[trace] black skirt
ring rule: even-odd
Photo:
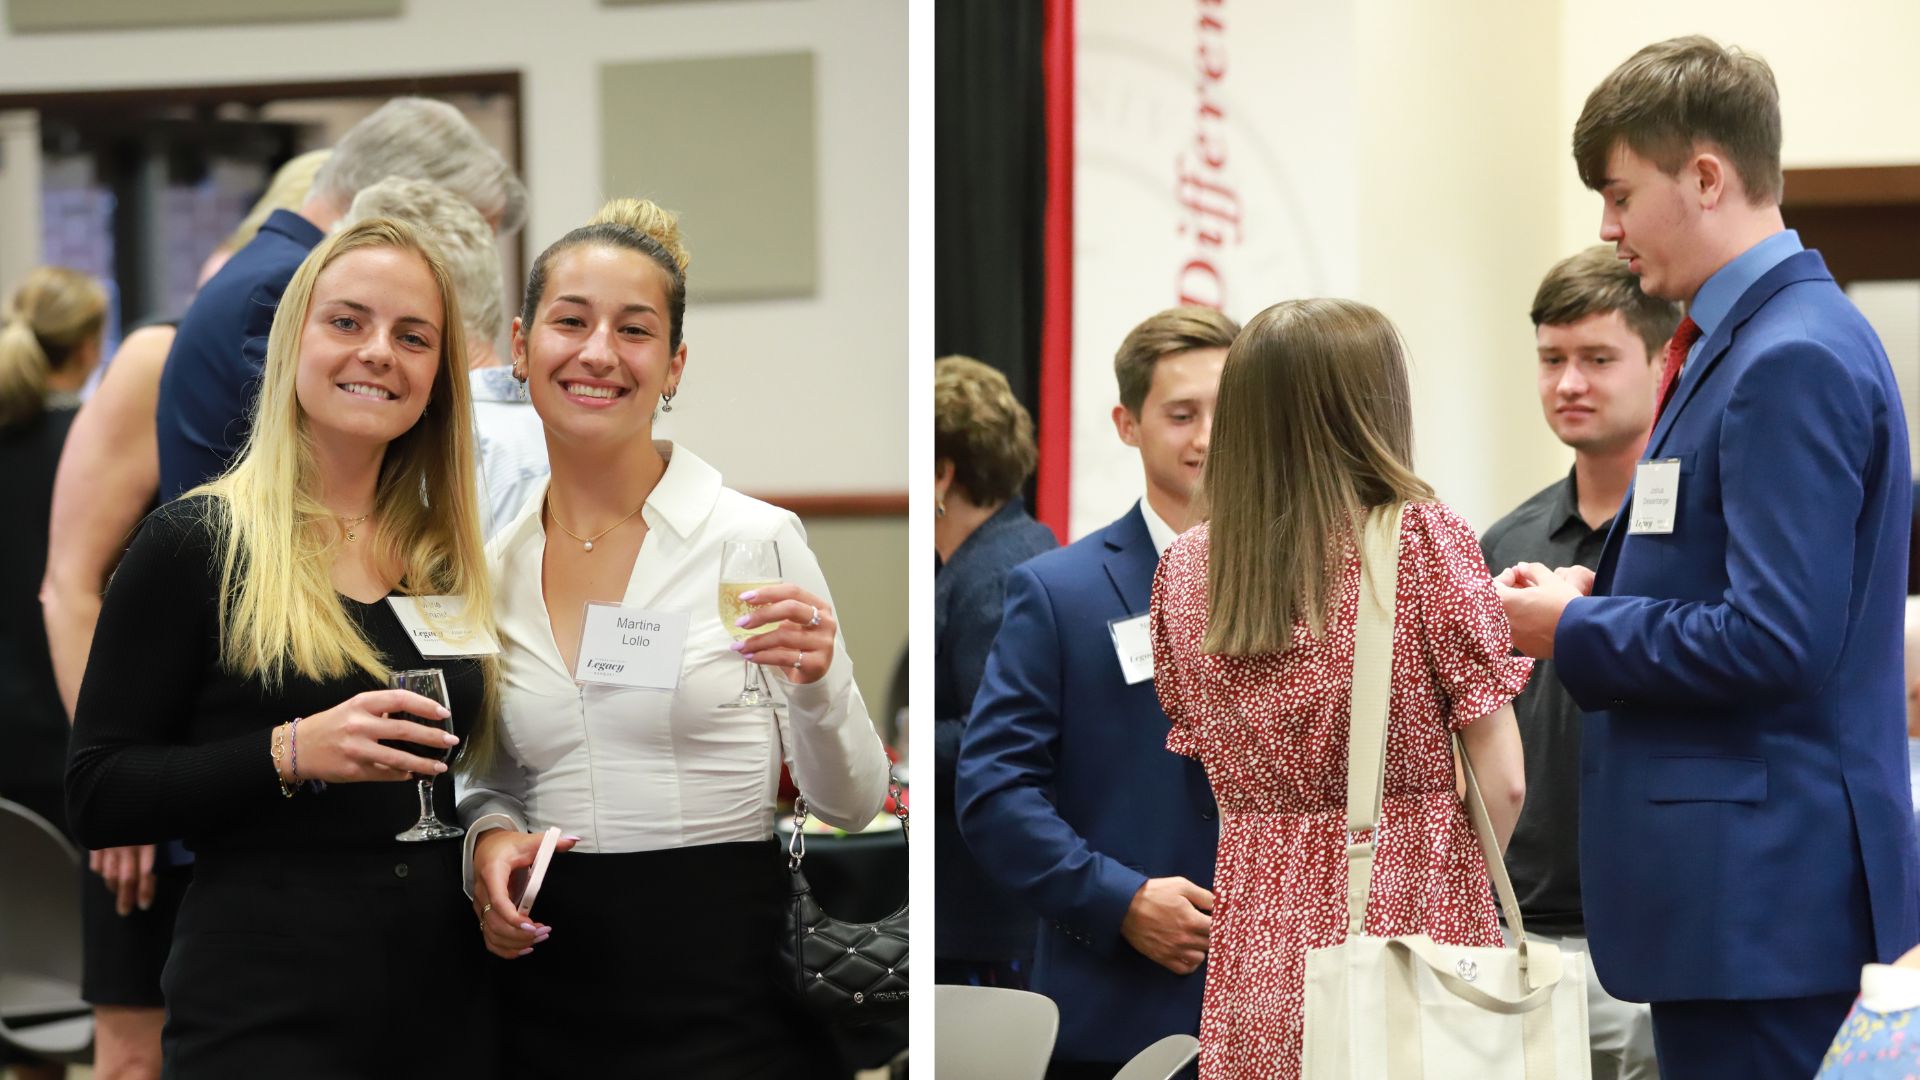
[[[167,1003],[163,1076],[183,1078],[243,1078],[493,1077],[498,1069],[491,996],[485,989],[485,948],[460,882],[459,841],[402,843],[374,852],[200,853],[178,918],[175,941],[161,981]]]
[[[551,937],[523,958],[493,961],[501,994],[506,1075],[525,1076],[699,1077],[703,1080],[788,1080],[848,1077],[827,1030],[808,1016],[779,980],[778,940],[786,895],[785,857],[771,840],[619,854],[564,853],[555,857],[531,915],[553,929]]]

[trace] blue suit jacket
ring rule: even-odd
[[[281,295],[301,263],[325,236],[316,226],[291,211],[275,210],[247,243],[205,284],[181,320],[162,375],[156,417],[162,503],[224,472],[247,442],[270,330]]]
[[[1891,960],[1920,938],[1920,902],[1905,749],[1902,634],[1911,491],[1903,408],[1887,358],[1871,328],[1836,286],[1816,251],[1792,255],[1751,286],[1689,364],[1649,442],[1647,458],[1680,460],[1676,520],[1670,535],[1629,535],[1627,507],[1615,518],[1591,596],[1568,605],[1555,639],[1557,673],[1584,710],[1581,799],[1582,890],[1593,961],[1608,991],[1628,1000],[1761,999],[1850,991],[1864,962]]]
[[[1056,1056],[1064,1060],[1122,1062],[1166,1034],[1197,1032],[1205,970],[1179,977],[1134,951],[1119,931],[1132,897],[1148,877],[1183,876],[1211,890],[1218,826],[1210,788],[1200,764],[1165,749],[1169,726],[1150,681],[1126,685],[1108,627],[1109,620],[1147,613],[1157,556],[1138,507],[1105,529],[1016,567],[1006,578],[1006,609],[966,731],[957,774],[961,829],[982,866],[1042,915],[1032,988],[1055,999],[1061,1011]]]

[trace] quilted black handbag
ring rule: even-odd
[[[875,923],[844,922],[823,911],[800,867],[805,855],[804,825],[807,814],[804,796],[794,803],[794,828],[789,843],[790,898],[781,948],[784,971],[807,1008],[822,1020],[845,1025],[877,1023],[905,1016],[908,1004],[908,907],[904,902],[897,912]],[[908,815],[899,797],[900,789],[890,775],[890,793],[905,836]]]

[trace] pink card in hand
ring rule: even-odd
[[[527,883],[517,903],[518,911],[523,915],[529,913],[551,861],[562,833],[560,826],[551,826],[546,830],[532,866],[527,873]]]

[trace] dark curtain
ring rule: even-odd
[[[1044,5],[1033,0],[938,0],[936,6],[935,355],[962,354],[977,358],[1006,374],[1015,394],[1037,418],[1042,308],[1043,228],[1046,171],[1042,49]]]

